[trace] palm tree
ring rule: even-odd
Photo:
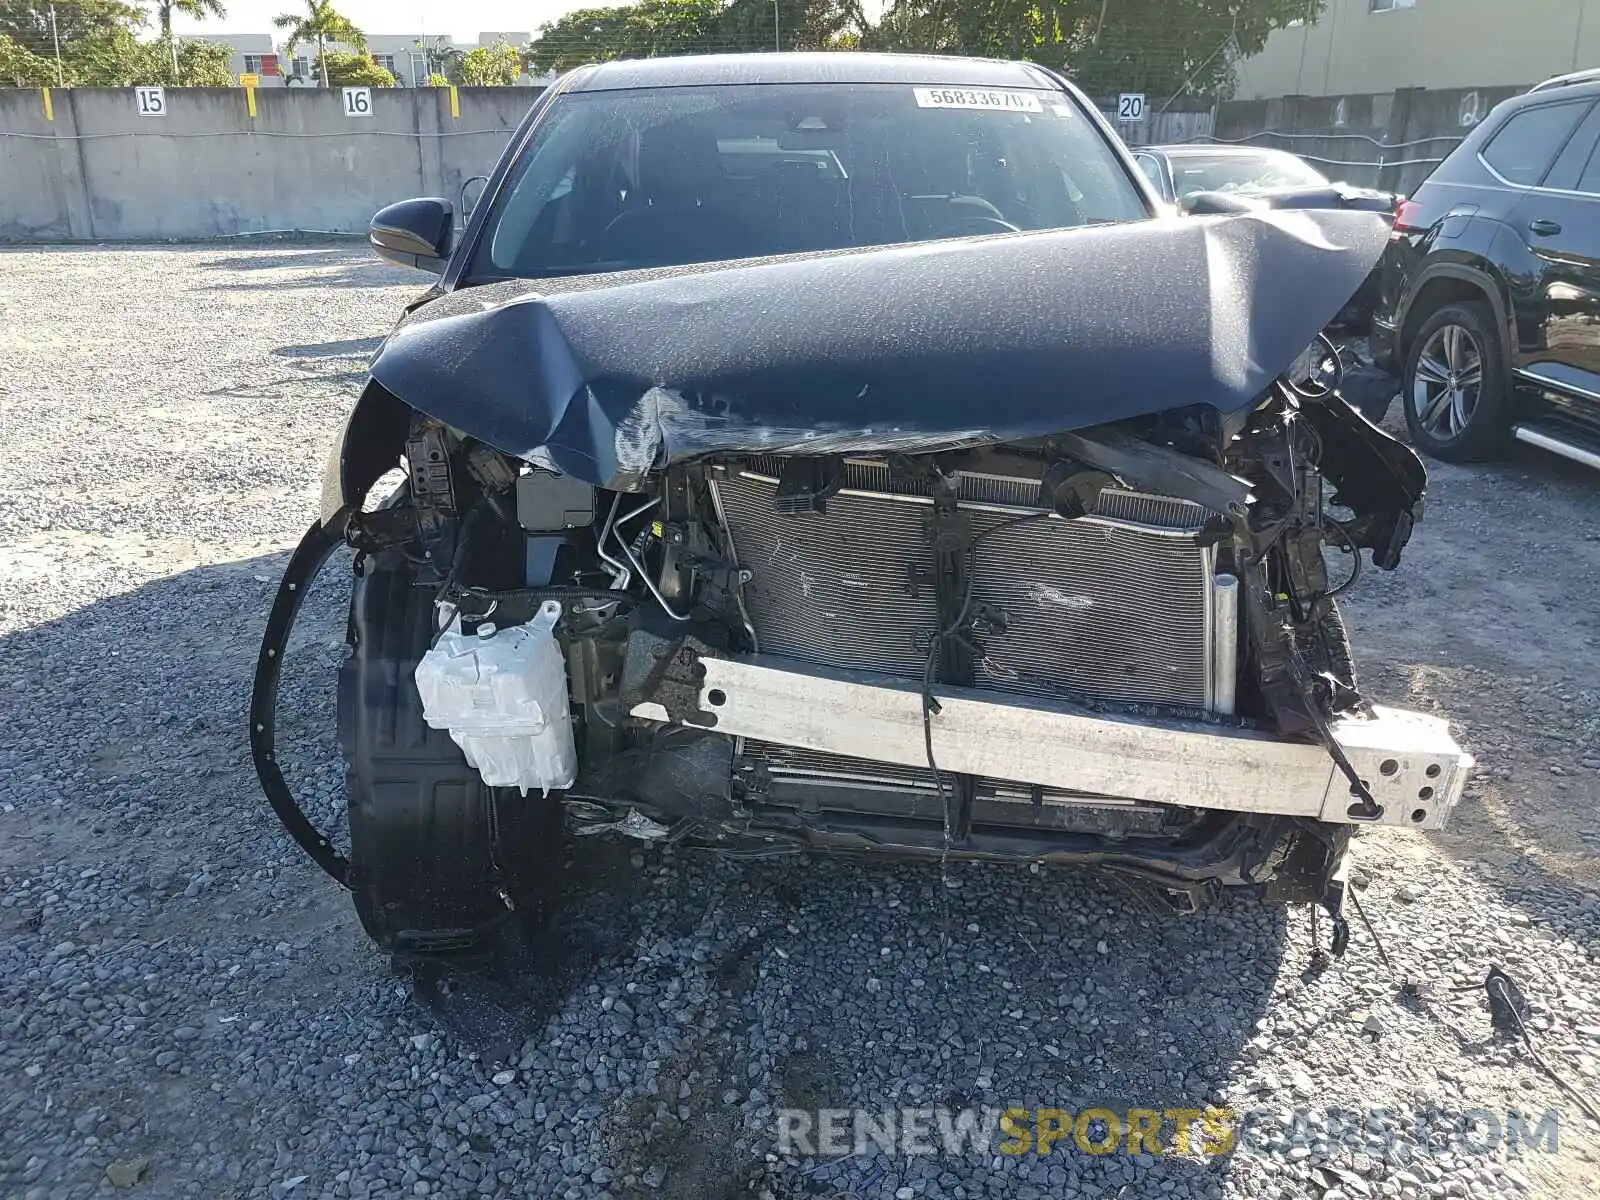
[[[453,81],[457,79],[465,51],[455,47],[448,37],[441,35],[431,39],[421,38],[414,44],[424,59],[424,76],[430,76],[436,72]]]
[[[172,24],[174,11],[201,21],[210,16],[224,18],[227,14],[222,0],[154,0],[154,5],[162,38],[170,40],[173,35]]]
[[[275,26],[290,31],[285,47],[286,56],[292,56],[298,45],[312,42],[317,48],[317,59],[322,75],[322,86],[329,86],[323,46],[329,42],[341,43],[362,54],[367,53],[367,43],[363,32],[333,6],[332,0],[305,0],[307,12],[303,14],[284,13],[274,19]]]
[[[171,53],[175,79],[178,72],[178,54],[172,26],[174,11],[201,21],[210,16],[226,18],[226,9],[221,0],[154,0],[155,7],[161,38],[168,43]]]

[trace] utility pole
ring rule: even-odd
[[[64,87],[64,79],[55,3],[51,2],[50,7],[50,18],[56,66],[57,82],[58,87]]]
[[[774,20],[774,47],[776,52],[781,52],[782,48],[779,19],[779,0],[773,0]]]

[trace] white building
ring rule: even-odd
[[[444,73],[440,51],[464,53],[481,47],[488,48],[502,41],[516,49],[524,46],[533,38],[529,31],[493,31],[480,33],[474,43],[457,42],[445,35],[401,34],[367,34],[368,52],[376,63],[395,75],[398,87],[426,86],[429,73]],[[258,75],[260,87],[317,86],[314,64],[316,46],[308,44],[298,45],[291,57],[270,33],[204,34],[180,34],[181,39],[228,45],[233,51],[229,69],[235,75]],[[554,79],[554,72],[533,78],[525,73],[516,81],[519,86],[544,85]],[[324,48],[338,53],[354,53],[350,46],[329,42]]]
[[[258,76],[262,87],[282,86],[285,81],[280,70],[280,57],[272,34],[180,34],[178,40],[203,42],[229,46],[233,51],[228,70],[235,76],[250,74]]]
[[[439,51],[445,50],[464,53],[480,47],[491,47],[501,40],[518,49],[531,40],[532,33],[525,31],[479,33],[476,43],[462,43],[441,35],[426,35],[419,33],[367,35],[367,50],[375,62],[395,75],[398,87],[426,86],[429,73],[444,73]],[[313,45],[298,45],[292,58],[285,54],[276,61],[282,62],[285,81],[292,86],[315,86],[317,82],[314,64],[316,49]],[[353,53],[350,47],[330,42],[325,48],[336,52]],[[517,81],[519,85],[530,85],[545,80],[534,80],[525,74]],[[219,36],[213,40],[228,40]],[[254,38],[262,35],[246,35]]]

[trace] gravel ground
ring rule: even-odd
[[[1160,919],[1099,876],[990,868],[726,861],[590,840],[574,848],[560,911],[531,967],[497,979],[410,980],[369,947],[343,895],[294,850],[259,798],[243,738],[246,695],[260,628],[288,548],[311,519],[325,446],[358,388],[363,360],[420,280],[343,246],[0,251],[0,696],[0,1195],[40,1199],[118,1192],[158,1196],[898,1196],[1428,1197],[1597,1194],[1596,1131],[1514,1043],[1492,1035],[1480,983],[1497,962],[1525,985],[1544,1054],[1593,1094],[1600,1082],[1600,478],[1532,454],[1486,469],[1436,468],[1429,512],[1400,573],[1366,579],[1349,611],[1368,685],[1380,698],[1450,714],[1483,765],[1449,834],[1381,833],[1360,840],[1357,887],[1395,970],[1359,926],[1346,959],[1317,968],[1305,914],[1233,899],[1198,919]],[[1279,1114],[1233,1155],[1020,1155],[791,1159],[776,1154],[775,1107],[1200,1107],[1208,1103]],[[328,572],[290,658],[283,732],[291,776],[319,819],[338,828],[341,800],[329,705],[343,580]],[[1560,1153],[1425,1148],[1432,1110],[1560,1113]],[[1336,1112],[1372,1110],[1390,1150],[1329,1135]]]

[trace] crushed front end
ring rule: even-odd
[[[1461,793],[1471,762],[1438,718],[1375,706],[1360,691],[1337,597],[1357,582],[1364,562],[1392,570],[1421,511],[1421,462],[1292,364],[1293,322],[1270,334],[1248,329],[1236,371],[1212,352],[1186,363],[1143,346],[1155,374],[1193,372],[1194,385],[1121,405],[1062,405],[1037,370],[1026,420],[975,421],[983,403],[914,428],[895,396],[924,385],[926,361],[901,380],[886,361],[852,376],[833,353],[814,380],[819,394],[853,388],[864,412],[845,428],[834,410],[809,429],[792,415],[793,371],[768,388],[748,362],[721,380],[688,368],[683,383],[594,377],[547,412],[537,441],[494,412],[475,422],[405,390],[416,357],[375,375],[336,460],[318,547],[342,537],[360,551],[340,717],[351,782],[353,859],[336,863],[379,941],[435,947],[470,938],[497,905],[516,907],[526,830],[557,812],[570,831],[700,843],[751,856],[815,849],[1114,868],[1193,908],[1221,886],[1256,885],[1275,898],[1337,904],[1349,833],[1363,823],[1440,828]],[[378,473],[402,462],[407,484],[383,507],[362,503]],[[706,280],[692,275],[634,281],[628,308],[673,287]],[[410,898],[395,862],[430,879],[426,903]],[[795,284],[726,272],[722,290]],[[572,320],[558,320],[579,362],[594,362]],[[518,318],[541,328],[553,310],[543,296]],[[458,901],[438,901],[439,854]],[[477,345],[473,315],[447,335]],[[1337,279],[1301,319],[1339,300]],[[461,684],[448,705],[434,698],[445,676]],[[1074,348],[1107,371],[1104,346]]]

